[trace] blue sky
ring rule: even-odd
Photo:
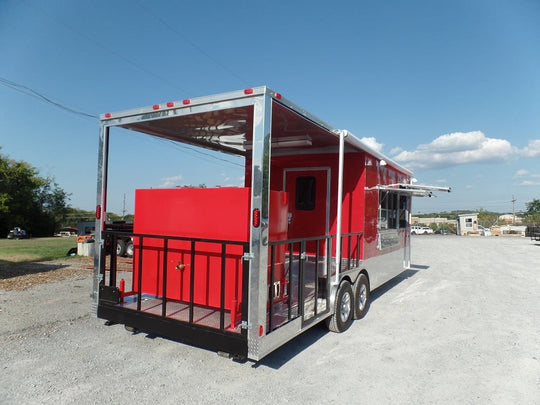
[[[419,184],[449,185],[454,192],[430,199],[418,198],[413,201],[413,213],[480,208],[511,213],[513,195],[516,210],[524,209],[525,203],[540,196],[540,2],[536,0],[374,1],[134,1],[0,0],[0,78],[25,86],[27,90],[0,82],[0,153],[31,163],[44,176],[52,176],[71,197],[71,206],[92,210],[95,205],[99,121],[61,109],[30,94],[29,88],[62,105],[91,115],[263,85],[267,85],[334,127],[346,129],[414,172]],[[131,212],[133,187],[151,187],[206,183],[239,184],[243,172],[234,158],[222,155],[223,161],[131,132],[119,130],[111,147],[114,154],[109,209],[121,214],[125,193],[127,210]],[[205,170],[195,172],[191,169],[196,161],[205,161]],[[141,161],[153,160],[152,170],[142,169]]]

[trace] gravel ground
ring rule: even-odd
[[[5,404],[99,403],[262,403],[487,404],[539,404],[540,397],[540,243],[521,238],[433,236],[413,236],[413,267],[373,293],[369,314],[343,334],[330,333],[322,326],[316,326],[259,362],[236,363],[211,352],[141,333],[132,335],[120,325],[107,326],[92,314],[91,271],[74,273],[67,279],[32,286],[25,290],[0,290],[0,403]]]

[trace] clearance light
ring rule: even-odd
[[[155,105],[154,104],[152,108],[155,110],[156,110],[160,109],[160,105],[158,104]]]
[[[249,89],[244,89],[244,94],[249,95],[249,94],[253,94],[254,90],[251,88],[247,88]]]
[[[105,116],[107,118],[111,118],[112,116],[112,114],[110,113],[106,113]]]
[[[191,102],[191,100],[190,99],[186,99],[181,102],[185,105],[189,105]]]
[[[262,325],[259,325],[259,337],[262,337],[263,335],[264,330]]]
[[[169,102],[165,105],[167,105],[167,107],[174,107],[175,103],[174,105],[174,102]]]
[[[96,219],[100,219],[101,217],[101,205],[97,205],[96,208],[96,210],[95,215]]]
[[[282,98],[282,95],[279,93],[275,93],[274,96],[275,98],[280,99]]]
[[[253,212],[253,227],[257,228],[258,227],[260,226],[260,210],[258,209],[254,209]]]

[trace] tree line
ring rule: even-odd
[[[52,177],[41,177],[37,169],[26,162],[13,160],[0,152],[0,237],[6,235],[14,227],[24,228],[28,233],[34,236],[51,236],[64,220],[68,209],[69,195],[56,183]]]

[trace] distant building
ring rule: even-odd
[[[459,215],[458,219],[457,234],[463,236],[471,234],[479,234],[478,229],[478,213],[474,213],[470,214],[463,214]]]
[[[506,223],[517,223],[521,224],[523,221],[523,219],[521,217],[515,216],[512,214],[503,214],[498,217],[499,221],[503,221]]]
[[[458,221],[442,217],[425,217],[427,218],[416,217],[412,216],[414,217],[411,217],[411,225],[418,224],[428,225],[433,223],[438,225],[443,224],[451,224],[456,225]]]
[[[89,235],[95,233],[95,221],[79,221],[77,225],[77,229],[78,235]]]

